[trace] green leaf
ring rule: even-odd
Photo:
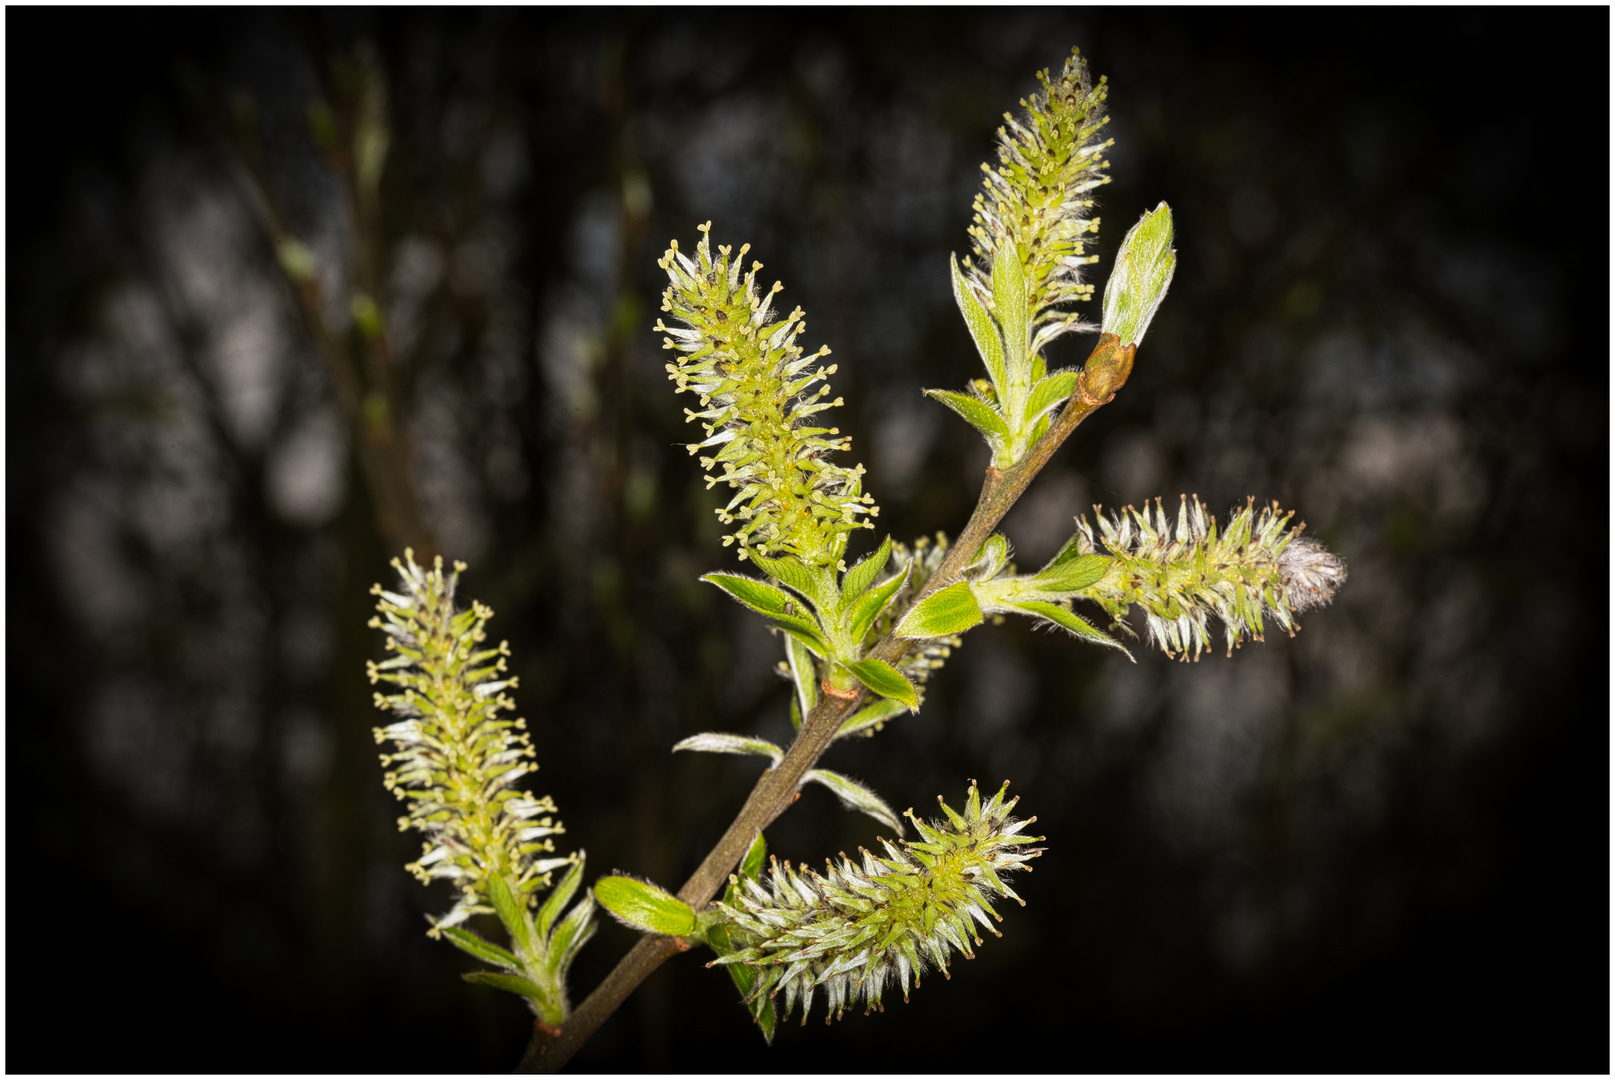
[[[890,559],[892,539],[888,535],[879,548],[873,554],[861,561],[845,574],[842,585],[842,597],[843,605],[849,604],[873,585]]]
[[[459,927],[446,927],[439,930],[442,935],[463,951],[484,962],[519,972],[523,970],[521,963],[512,953],[483,939],[472,933]]]
[[[740,873],[742,877],[756,879],[762,871],[766,857],[767,846],[762,833],[759,833],[740,864]]]
[[[818,701],[819,679],[810,650],[792,635],[787,635],[785,643],[788,665],[796,693],[793,703],[796,717],[795,726],[800,730],[800,721],[812,712]]]
[[[981,623],[984,616],[968,582],[959,581],[928,596],[912,607],[894,630],[898,636],[910,638],[936,638],[961,633]]]
[[[545,963],[548,974],[558,984],[563,981],[566,972],[576,954],[593,935],[595,930],[592,918],[596,902],[592,891],[586,891],[583,896],[572,908],[556,927],[548,945]]]
[[[1113,561],[1110,557],[1094,554],[1087,554],[1052,563],[1032,578],[1030,583],[1034,588],[1050,592],[1072,593],[1088,587],[1103,578]]]
[[[1168,289],[1175,271],[1176,255],[1172,247],[1173,227],[1170,207],[1163,201],[1155,210],[1145,214],[1124,238],[1105,288],[1103,303],[1102,333],[1116,335],[1122,345],[1135,345],[1141,341]]]
[[[973,396],[951,391],[933,389],[923,391],[926,395],[944,404],[961,416],[987,438],[990,444],[996,445],[995,441],[1007,441],[1011,435],[1003,418],[988,404]]]
[[[1033,425],[1051,409],[1068,399],[1075,388],[1078,375],[1077,371],[1059,371],[1044,378],[1036,384],[1028,400],[1023,417],[1023,426]]]
[[[910,567],[906,568],[881,585],[866,591],[855,600],[846,615],[850,637],[855,642],[861,641],[875,621],[907,580]]]
[[[1119,642],[1095,628],[1069,610],[1058,605],[1040,601],[1021,601],[1007,606],[1025,613],[1043,618],[1071,632],[1078,637],[1121,651],[1132,660],[1132,654]]]
[[[728,573],[714,572],[702,576],[701,580],[714,584],[746,607],[760,614],[771,617],[785,614],[788,608],[794,612],[795,605],[791,596],[782,590],[760,580]]]
[[[563,878],[554,888],[539,909],[535,919],[537,933],[540,941],[548,941],[551,929],[559,915],[576,891],[582,879],[586,852],[578,850],[576,860]]]
[[[903,826],[888,804],[869,788],[845,775],[822,769],[813,769],[804,774],[803,782],[816,782],[830,789],[846,808],[859,811],[894,829],[901,838],[904,834]]]
[[[918,698],[914,687],[905,676],[885,661],[871,658],[866,660],[845,662],[845,666],[869,689],[880,696],[900,701],[912,710],[918,710]]]
[[[963,572],[967,579],[980,582],[990,581],[1003,569],[1009,558],[1010,550],[1007,539],[1000,533],[995,533],[985,540]]]
[[[760,556],[753,552],[748,552],[748,556],[761,570],[795,591],[816,605],[821,601],[818,577],[798,559],[789,556],[778,558]]]
[[[830,647],[818,633],[804,631],[788,626],[780,627],[793,639],[803,646],[813,655],[822,659],[831,657],[832,651]]]
[[[495,910],[512,939],[524,953],[531,954],[530,927],[525,908],[512,892],[502,875],[495,873],[488,876],[488,891]]]
[[[783,759],[784,751],[773,743],[763,739],[728,733],[702,733],[682,740],[673,746],[673,751],[695,751],[769,757],[775,766]]]
[[[1003,337],[1008,386],[1024,386],[1030,383],[1028,356],[1030,312],[1025,275],[1015,242],[1000,245],[992,267],[992,288],[996,317]]]
[[[1003,347],[998,328],[987,311],[971,291],[959,270],[956,258],[949,257],[954,297],[991,379],[996,387],[1002,387],[1006,381]]]
[[[683,901],[652,884],[625,876],[609,876],[599,880],[594,887],[594,896],[603,907],[622,923],[643,932],[673,936],[686,936],[696,931],[697,921],[693,909]]]
[[[544,991],[528,979],[519,976],[490,972],[477,971],[461,975],[465,981],[502,990],[529,998],[542,1003],[547,1000]]]
[[[714,584],[749,609],[765,616],[786,628],[819,638],[822,634],[817,620],[806,613],[803,601],[796,600],[787,593],[765,582],[739,575],[715,572],[704,575],[701,580]]]
[[[900,702],[885,698],[881,698],[859,710],[843,721],[832,741],[863,732],[886,720],[890,719],[907,711],[907,707]]]
[[[764,995],[753,1000],[750,1006],[754,1017],[765,1039],[765,1044],[771,1046],[776,1024],[776,1014],[772,997]],[[744,965],[731,965],[731,970]]]

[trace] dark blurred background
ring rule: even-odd
[[[365,592],[404,543],[471,562],[462,596],[489,602],[513,648],[541,772],[593,874],[621,868],[677,887],[737,809],[758,769],[750,760],[668,753],[680,736],[713,729],[789,736],[776,639],[696,576],[729,565],[654,332],[667,239],[748,242],[838,361],[839,420],[897,539],[961,527],[987,461],[976,437],[918,390],[961,385],[977,364],[946,284],[998,119],[1076,44],[1111,83],[1113,183],[1101,190],[1100,285],[1122,233],[1160,199],[1174,206],[1181,264],[1126,391],[1078,432],[1005,525],[1026,566],[1049,555],[1087,508],[1195,491],[1214,506],[1278,498],[1349,563],[1350,582],[1300,633],[1185,666],[1141,650],[1137,664],[1016,623],[975,631],[940,675],[922,713],[826,758],[904,807],[1010,778],[1049,844],[997,940],[884,1015],[788,1027],[765,1049],[723,974],[682,955],[654,976],[576,1059],[578,1070],[857,1071],[1608,1071],[1608,930],[1608,10],[1024,11],[7,11],[8,1069],[20,1071],[507,1071],[529,1028],[519,1001],[459,981],[471,961],[422,932],[448,901],[401,869],[419,850],[381,786],[363,660],[380,654]],[[815,863],[878,832],[815,788],[769,832],[774,851]],[[629,931],[606,924],[574,970],[579,1000],[632,943]],[[294,289],[276,261],[293,236],[312,254],[313,279]],[[377,301],[384,334],[362,334],[358,294]],[[1052,362],[1078,363],[1090,343],[1066,339]]]

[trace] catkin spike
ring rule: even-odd
[[[751,551],[766,556],[792,555],[814,566],[837,566],[845,552],[849,532],[870,527],[879,510],[862,490],[863,465],[848,469],[830,462],[828,454],[851,446],[836,428],[814,427],[816,414],[843,403],[841,399],[828,400],[829,385],[811,388],[837,369],[818,362],[830,349],[805,356],[795,340],[806,329],[800,307],[773,324],[770,304],[780,284],[761,297],[756,288],[757,263],[742,277],[740,264],[747,245],[734,258],[726,245],[712,255],[709,222],[699,228],[702,234],[693,261],[672,244],[659,264],[672,282],[663,295],[663,309],[684,324],[683,328],[657,323],[667,349],[683,354],[666,367],[677,388],[699,396],[701,411],[686,410],[687,419],[701,424],[707,437],[687,450],[717,449],[700,459],[710,487],[724,482],[737,492],[717,513],[723,524],[737,526],[723,543],[738,543],[742,560]]]
[[[1196,659],[1211,648],[1210,621],[1213,616],[1222,621],[1225,646],[1229,655],[1246,637],[1261,641],[1267,617],[1293,635],[1296,614],[1328,604],[1347,577],[1344,561],[1289,523],[1294,515],[1274,503],[1257,511],[1253,500],[1231,513],[1223,530],[1196,497],[1181,497],[1175,530],[1158,498],[1154,512],[1129,508],[1110,516],[1095,506],[1098,537],[1084,517],[1071,543],[1079,554],[1107,553],[1113,562],[1100,580],[1072,595],[1100,604],[1119,626],[1134,603],[1144,609],[1149,639],[1169,655]]]
[[[1043,849],[1026,847],[1044,838],[1019,835],[1031,823],[1011,817],[1017,799],[1005,799],[1008,782],[984,805],[972,781],[963,816],[942,805],[948,819],[927,824],[907,812],[923,840],[898,846],[883,840],[889,858],[880,858],[861,848],[861,866],[844,855],[823,874],[772,863],[766,887],[736,889],[732,901],[720,904],[732,942],[742,947],[712,962],[747,964],[757,973],[749,1000],[785,993],[785,1017],[801,998],[805,1023],[815,990],[822,986],[827,994],[827,1021],[862,1002],[866,1012],[881,1009],[884,988],[895,982],[907,1002],[910,978],[917,989],[921,973],[934,966],[948,979],[947,960],[952,951],[973,958],[970,942],[981,944],[972,923],[999,917],[989,901],[991,895],[1015,897],[998,875],[1022,868]]]

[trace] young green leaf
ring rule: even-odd
[[[441,931],[442,936],[468,954],[484,962],[509,969],[514,972],[522,972],[522,965],[516,957],[505,949],[491,943],[460,927],[443,927]]]
[[[771,1046],[776,1026],[776,1014],[773,997],[761,996],[752,1006],[754,1018],[765,1038],[765,1045]],[[731,971],[734,967],[743,965],[731,965]]]
[[[912,607],[893,631],[899,636],[909,638],[936,638],[961,633],[981,623],[984,616],[968,582],[959,581],[928,596]]]
[[[493,872],[488,878],[489,895],[498,916],[513,940],[524,953],[531,954],[530,925],[524,906],[516,899],[502,875]]]
[[[1003,336],[1007,375],[1006,386],[1029,384],[1028,349],[1030,316],[1029,299],[1025,275],[1015,244],[1005,244],[997,250],[992,266],[992,290],[996,317]]]
[[[992,581],[1009,561],[1010,549],[1007,539],[1000,532],[987,538],[963,572],[964,576],[969,580],[980,582]]]
[[[609,876],[599,880],[594,887],[595,899],[623,924],[643,932],[673,936],[688,936],[696,930],[697,922],[693,909],[683,901],[652,884],[625,876]]]
[[[587,890],[557,926],[548,944],[545,965],[550,980],[557,985],[563,985],[566,973],[577,953],[592,937],[596,929],[592,918],[596,902],[592,891]]]
[[[789,594],[767,583],[749,577],[719,572],[703,575],[702,580],[714,584],[749,609],[773,620],[782,626],[816,638],[821,637],[819,624],[808,612],[803,602],[792,598]]]
[[[1021,601],[1006,606],[1025,613],[1043,618],[1069,631],[1079,637],[1121,651],[1132,661],[1132,655],[1128,649],[1113,638],[1096,629],[1084,620],[1067,609],[1055,604],[1038,601]]]
[[[773,617],[795,611],[796,607],[791,596],[782,590],[765,582],[739,575],[719,572],[704,574],[702,580],[717,586],[746,607],[760,614]]]
[[[864,592],[854,600],[846,615],[849,634],[854,641],[861,641],[894,596],[909,578],[909,567],[905,567],[903,571],[895,575],[886,582]]]
[[[761,570],[779,581],[816,605],[821,599],[818,579],[814,572],[798,560],[789,556],[774,558],[762,556],[753,551],[748,551],[748,556]]]
[[[888,535],[876,551],[846,572],[842,585],[842,596],[843,606],[849,604],[873,585],[889,561],[892,544],[891,539]]]
[[[923,391],[926,395],[944,404],[961,416],[981,433],[994,447],[1010,438],[1010,432],[1003,418],[987,403],[973,396],[947,390],[932,389]]]
[[[727,733],[702,733],[682,740],[673,746],[673,752],[692,751],[760,756],[768,757],[775,766],[783,759],[784,751],[773,743],[763,739]]]
[[[897,816],[885,801],[864,785],[842,774],[822,769],[813,769],[804,774],[803,782],[816,782],[830,789],[846,808],[859,811],[894,829],[901,838],[904,834],[904,828]]]
[[[1052,563],[1032,578],[1031,582],[1035,588],[1050,592],[1071,593],[1088,587],[1101,579],[1109,569],[1113,560],[1107,556],[1088,554]]]
[[[788,666],[796,693],[794,703],[797,717],[796,726],[800,728],[800,718],[810,714],[818,702],[819,678],[810,650],[793,636],[788,634],[785,639]]]
[[[995,387],[1003,387],[1007,381],[1003,347],[998,328],[987,311],[972,292],[959,271],[956,258],[950,256],[950,268],[954,297]]]
[[[490,972],[477,971],[461,975],[465,981],[502,990],[523,996],[538,1002],[546,1002],[546,996],[543,990],[529,980],[520,976]]]
[[[548,941],[553,925],[577,889],[582,879],[586,853],[580,848],[575,862],[539,908],[535,920],[537,934],[541,941]]]
[[[833,739],[840,739],[866,731],[883,722],[907,711],[907,707],[900,702],[891,699],[881,698],[859,710],[843,722]]]
[[[1023,425],[1033,425],[1051,409],[1067,400],[1075,389],[1078,373],[1074,371],[1060,371],[1043,378],[1037,383],[1028,399],[1023,418]]]
[[[771,1045],[776,1023],[776,1016],[771,997],[764,995],[753,998],[751,993],[757,977],[755,969],[743,964],[725,965],[745,1004],[764,1035],[766,1044]],[[718,956],[724,956],[735,951],[725,922],[719,920],[711,924],[706,930],[706,938],[709,945]],[[737,885],[731,882],[725,897],[725,903],[732,902]]]
[[[912,710],[918,710],[918,698],[914,686],[904,675],[885,661],[871,658],[866,660],[845,662],[845,666],[869,689],[880,696],[900,701]]]
[[[782,625],[781,629],[791,638],[804,647],[809,653],[822,659],[829,658],[833,651],[818,633],[804,631],[788,625]]]
[[[1116,335],[1122,346],[1141,342],[1170,285],[1175,270],[1176,254],[1172,247],[1173,229],[1170,208],[1162,201],[1155,210],[1145,214],[1124,238],[1105,289],[1102,332]]]
[[[767,845],[762,833],[759,833],[740,864],[740,873],[742,877],[756,879],[761,872],[766,859]]]

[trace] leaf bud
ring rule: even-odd
[[[1123,345],[1136,345],[1141,341],[1172,280],[1177,255],[1172,247],[1173,229],[1170,208],[1162,201],[1155,210],[1145,214],[1124,238],[1104,294],[1102,334],[1115,334]]]

